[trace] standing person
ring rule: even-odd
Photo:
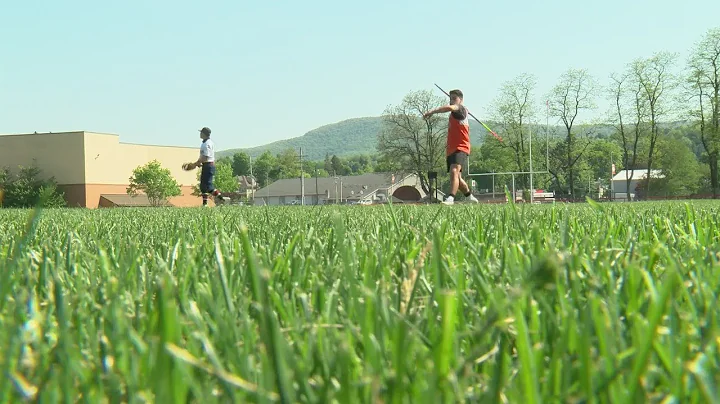
[[[463,93],[457,89],[449,92],[450,98],[450,104],[431,110],[425,113],[422,117],[427,118],[435,114],[440,113],[450,112],[446,150],[446,157],[447,171],[450,175],[451,187],[450,192],[443,203],[450,205],[454,204],[455,196],[458,190],[462,191],[469,201],[475,203],[479,202],[472,194],[468,185],[461,177],[463,166],[467,167],[471,148],[469,132],[470,132],[467,108],[463,104]]]
[[[203,200],[203,206],[207,206],[209,194],[212,194],[217,205],[224,201],[220,191],[214,188],[213,183],[215,172],[215,147],[214,143],[210,138],[211,131],[208,127],[204,127],[199,131],[202,142],[200,149],[200,155],[198,159],[194,164],[195,167],[201,167],[200,188]]]

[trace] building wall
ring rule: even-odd
[[[95,208],[99,207],[100,197],[103,194],[126,194],[127,185],[106,185],[90,184],[85,187],[86,203],[86,207],[91,208]],[[169,198],[169,201],[172,205],[180,207],[189,207],[201,205],[202,201],[201,197],[192,196],[192,190],[191,186],[183,186],[181,189],[182,195],[177,197]]]
[[[192,196],[192,187],[197,181],[197,170],[186,172],[180,167],[183,163],[198,160],[199,148],[155,146],[120,143],[120,137],[116,135],[82,132],[12,135],[0,136],[0,166],[9,167],[14,171],[18,165],[30,166],[34,159],[45,177],[54,176],[70,207],[98,208],[101,194],[125,194],[133,169],[156,158],[163,166],[168,169],[181,187],[182,196],[169,199],[172,204],[178,206],[200,206],[202,202],[200,197]]]
[[[626,185],[628,181],[624,180],[614,180],[613,183],[613,191],[619,193],[626,193],[627,191]],[[635,193],[635,187],[644,179],[637,178],[633,178],[630,182],[630,193]]]
[[[118,136],[92,133],[85,133],[85,152],[86,184],[127,184],[132,173],[132,169],[156,159],[162,163],[163,167],[168,168],[173,176],[182,186],[195,184],[197,172],[193,171],[188,172],[181,169],[181,165],[186,162],[196,161],[199,155],[199,148],[156,146],[121,143]]]
[[[7,135],[0,136],[0,167],[8,167],[14,172],[18,166],[29,166],[33,164],[35,158],[37,167],[41,169],[44,175],[53,176],[59,184],[83,184],[85,180],[83,143],[84,139],[84,132],[66,132],[64,133]]]
[[[87,207],[97,208],[101,194],[112,194],[125,193],[134,169],[155,159],[159,161],[163,167],[169,169],[172,175],[181,187],[182,196],[169,199],[174,206],[199,206],[202,202],[201,198],[192,195],[192,187],[197,181],[197,170],[189,171],[184,171],[181,167],[183,163],[197,160],[200,148],[157,146],[120,143],[119,136],[85,132],[86,202]]]

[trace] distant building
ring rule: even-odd
[[[613,200],[620,201],[634,200],[636,196],[636,189],[640,183],[647,179],[647,169],[637,169],[633,170],[620,170],[612,179],[612,188]],[[665,177],[661,170],[651,170],[651,179],[659,179]],[[630,184],[630,196],[627,195],[627,189],[628,177]]]
[[[13,171],[19,166],[31,166],[34,160],[37,167],[42,170],[42,176],[55,178],[70,207],[80,207],[95,208],[99,206],[142,206],[146,204],[144,197],[128,198],[126,192],[133,169],[154,160],[158,160],[164,168],[169,169],[174,178],[181,186],[182,196],[170,198],[169,203],[175,206],[194,206],[201,205],[201,198],[192,195],[192,186],[197,183],[197,171],[185,171],[180,167],[183,163],[197,160],[199,148],[142,145],[138,144],[122,143],[118,135],[79,131],[73,132],[21,134],[11,135],[0,135],[0,167],[6,167]]]
[[[421,186],[419,176],[412,174],[400,177],[390,173],[371,173],[354,176],[311,178],[305,178],[305,205],[332,204],[336,203],[341,204],[356,203],[363,204],[382,203],[387,202],[390,197],[393,202],[417,202],[423,199],[426,195]],[[301,180],[298,178],[278,180],[255,192],[254,204],[259,205],[292,205],[301,203]]]
[[[252,198],[253,192],[259,190],[259,185],[254,176],[235,176],[238,183],[238,192],[243,196],[248,199]]]

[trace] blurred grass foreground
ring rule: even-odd
[[[720,329],[718,325],[720,205],[709,201],[689,204],[672,202],[654,203],[521,206],[236,207],[216,209],[0,210],[0,391],[1,401],[144,403],[452,403],[718,403]]]

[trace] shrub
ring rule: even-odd
[[[143,192],[153,206],[159,206],[166,202],[168,198],[181,195],[181,191],[180,186],[173,177],[169,169],[162,167],[159,161],[153,160],[142,166],[135,168],[132,175],[129,180],[131,185],[127,188],[128,195],[136,195],[140,192]]]
[[[63,193],[57,189],[57,183],[53,177],[44,180],[41,176],[42,172],[34,163],[30,166],[18,166],[17,173],[12,173],[8,167],[4,168],[0,171],[0,206],[7,208],[27,208],[39,206],[48,207],[65,207],[66,203]]]

